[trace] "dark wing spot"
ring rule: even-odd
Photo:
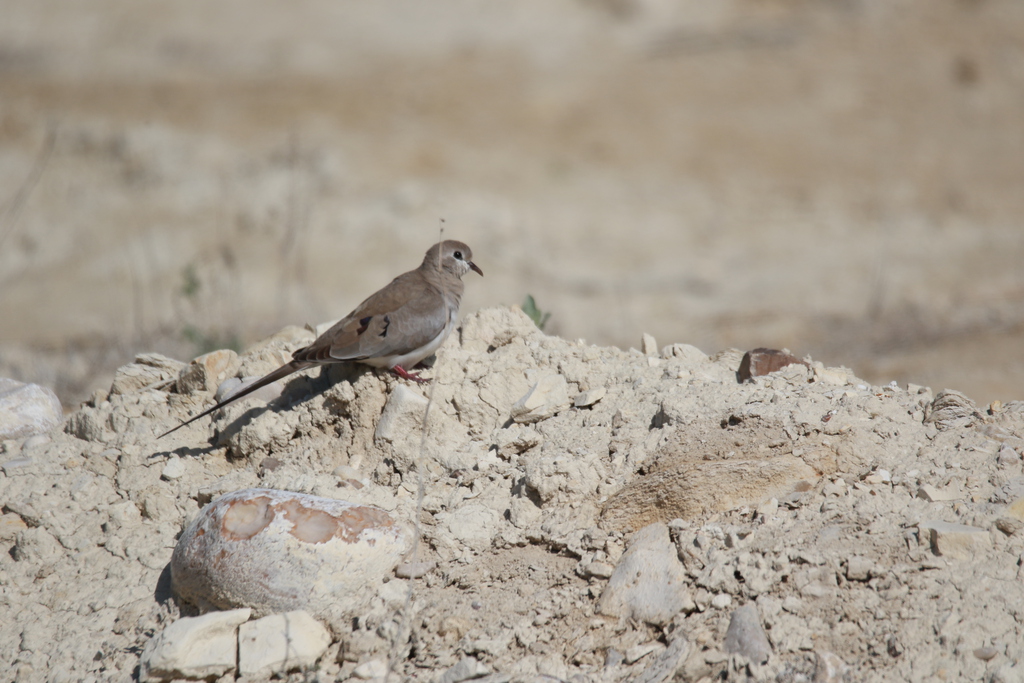
[[[367,329],[372,319],[372,316],[368,316],[359,320],[360,326],[357,330],[357,335],[362,335]]]
[[[390,319],[388,315],[385,315],[383,319],[384,320],[384,324],[379,336],[382,338],[386,337],[390,323]]]

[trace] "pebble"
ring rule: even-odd
[[[48,432],[61,424],[64,418],[61,404],[55,393],[48,388],[35,384],[28,384],[5,378],[0,378],[0,441],[30,437]]]
[[[160,681],[181,678],[201,679],[221,676],[235,669],[238,649],[238,627],[249,619],[251,611],[247,608],[227,611],[214,612],[198,617],[184,617],[174,622],[147,643],[141,656],[140,681]]]
[[[664,649],[665,646],[656,641],[650,641],[629,648],[624,652],[624,657],[626,664],[632,664],[652,653]]]
[[[589,407],[599,402],[606,394],[608,390],[604,387],[598,387],[578,394],[574,401],[574,406],[577,408]]]
[[[161,472],[161,478],[168,481],[172,481],[181,478],[185,473],[185,467],[184,463],[180,457],[172,456],[167,461]]]
[[[848,667],[839,656],[829,651],[815,651],[815,670],[813,683],[842,683],[845,679],[845,675]]]
[[[727,652],[741,655],[758,664],[766,663],[773,650],[761,625],[759,615],[754,605],[749,604],[738,608],[733,611],[725,638],[724,647]]]
[[[388,671],[388,667],[387,662],[381,659],[373,659],[359,665],[353,670],[352,675],[356,678],[364,680],[375,679],[381,679],[385,677]]]
[[[748,381],[755,377],[766,375],[793,364],[801,364],[808,367],[807,363],[786,352],[778,350],[765,348],[759,348],[746,352],[743,356],[737,374],[740,382]]]
[[[554,374],[544,377],[539,381],[511,407],[511,418],[518,423],[531,423],[540,421],[553,416],[570,405],[567,381],[561,374]]]
[[[973,653],[976,658],[985,661],[989,661],[998,655],[999,651],[993,647],[982,647],[974,650]]]
[[[930,485],[921,485],[918,491],[918,497],[923,498],[930,502],[946,502],[960,499],[963,495],[957,490],[951,486],[944,489],[938,489]]]
[[[870,578],[873,567],[873,562],[869,558],[858,556],[851,556],[847,561],[846,579],[860,581],[866,581]]]
[[[668,647],[661,652],[651,661],[640,675],[632,679],[633,683],[664,683],[673,679],[686,660],[690,650],[689,642],[684,637],[677,635],[670,643]]]
[[[711,605],[717,609],[723,609],[731,605],[732,601],[732,597],[728,594],[722,593],[714,596],[711,601]]]
[[[641,349],[644,355],[649,356],[655,356],[659,355],[659,349],[655,337],[647,333],[643,333],[641,341]]]
[[[595,612],[611,616],[628,617],[654,624],[667,624],[679,612],[685,610],[692,611],[695,606],[687,585],[687,574],[678,559],[677,549],[670,539],[667,524],[655,523],[641,529],[632,536],[631,543],[620,559],[601,596],[597,603]]]
[[[473,657],[464,657],[459,662],[442,673],[441,676],[437,679],[437,683],[459,683],[462,681],[481,677],[489,673],[488,667]]]
[[[976,557],[979,553],[992,546],[991,537],[987,529],[940,521],[927,521],[919,523],[919,528],[921,535],[927,533],[933,551],[938,555],[960,560],[968,560]]]
[[[395,571],[396,577],[404,579],[414,579],[422,577],[434,570],[437,566],[437,562],[404,562],[396,566]]]
[[[307,612],[300,610],[275,614],[241,625],[238,634],[238,669],[242,676],[268,676],[313,666],[331,643],[331,637],[326,628]]]

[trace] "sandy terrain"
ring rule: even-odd
[[[620,0],[557,2],[336,3],[44,3],[8,0],[0,34],[0,374],[54,385],[70,410],[138,351],[155,349],[183,358],[226,343],[242,346],[282,326],[337,318],[396,273],[415,265],[445,219],[446,234],[471,243],[488,277],[470,286],[465,308],[520,302],[528,292],[552,315],[549,332],[628,347],[639,329],[704,349],[780,347],[852,368],[874,383],[896,381],[962,389],[981,403],[1021,396],[1024,368],[1019,351],[1024,324],[1020,179],[1024,173],[1024,8],[1011,0],[895,3]]]

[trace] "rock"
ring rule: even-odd
[[[756,607],[752,603],[738,608],[733,611],[725,638],[724,647],[727,652],[742,655],[754,663],[763,664],[767,662],[772,652],[772,648],[762,627]]]
[[[305,611],[298,610],[269,616],[241,625],[238,634],[238,669],[243,676],[266,676],[311,667],[323,654],[332,641],[326,628]]]
[[[996,519],[995,525],[1000,531],[1009,536],[1014,534],[1024,528],[1024,521],[1010,517],[1001,517]]]
[[[437,566],[437,562],[405,562],[396,566],[395,571],[395,577],[405,579],[414,579],[422,577],[434,570]]]
[[[129,394],[147,388],[159,388],[169,386],[175,382],[185,365],[181,362],[156,353],[147,353],[136,356],[134,363],[123,366],[116,371],[110,390],[110,395]]]
[[[652,653],[664,650],[665,646],[656,641],[651,641],[628,648],[624,654],[625,664],[632,664],[649,655]]]
[[[815,669],[813,683],[843,683],[848,667],[838,655],[828,651],[815,651]]]
[[[638,528],[656,521],[667,522],[675,518],[693,519],[702,514],[724,511],[746,505],[755,506],[771,498],[779,499],[817,479],[817,473],[800,459],[790,456],[779,456],[766,460],[752,460],[685,462],[672,464],[630,482],[606,502],[602,514],[606,523],[617,529]]]
[[[196,358],[181,370],[176,383],[177,391],[182,394],[191,394],[203,392],[214,392],[222,382],[237,370],[240,364],[238,355],[235,351],[228,349],[222,349],[205,354]]]
[[[676,635],[667,648],[654,657],[641,674],[633,679],[633,683],[664,683],[673,679],[677,671],[682,667],[688,656],[690,649],[688,640],[680,635]]]
[[[659,354],[658,346],[655,337],[649,334],[645,333],[642,335],[641,350],[644,355],[649,357],[658,356]]]
[[[172,481],[181,478],[185,473],[185,466],[183,461],[180,457],[172,456],[168,458],[161,472],[161,478],[168,481]]]
[[[871,559],[860,556],[852,556],[847,559],[846,579],[853,581],[867,581],[871,576],[874,564]]]
[[[235,669],[238,650],[238,627],[249,619],[251,609],[236,609],[231,611],[215,612],[197,617],[184,617],[171,624],[147,643],[141,657],[140,679],[146,681],[159,681],[180,678],[200,679],[221,676]]]
[[[967,427],[984,421],[984,417],[978,410],[973,401],[961,392],[947,389],[939,392],[926,411],[925,423],[933,423],[939,431]]]
[[[539,381],[511,407],[511,418],[518,423],[531,423],[540,421],[553,416],[570,405],[568,394],[568,386],[565,378],[560,374],[552,374],[544,377]]]
[[[767,348],[758,348],[744,353],[736,376],[740,382],[748,381],[755,377],[766,375],[793,364],[801,364],[809,368],[807,363],[786,352]]]
[[[64,553],[64,549],[58,541],[50,532],[41,527],[30,527],[16,533],[16,543],[11,551],[11,555],[15,561],[44,565],[53,565]]]
[[[941,556],[962,560],[968,560],[974,558],[980,553],[992,546],[991,537],[987,529],[940,521],[926,521],[919,524],[920,532],[928,534],[933,552]]]
[[[687,578],[683,566],[678,560],[676,548],[670,539],[668,527],[662,523],[655,523],[644,528],[634,534],[628,547],[621,557],[598,602],[595,611],[605,615],[631,618],[657,625],[667,624],[685,607],[692,609],[693,602],[687,584]]]
[[[448,669],[437,679],[437,683],[459,683],[466,680],[478,678],[489,673],[489,668],[475,658],[469,657],[465,657],[456,664]]]
[[[997,464],[1002,467],[1007,467],[1020,464],[1021,460],[1020,454],[1012,448],[1004,444],[1000,449],[997,456]]]
[[[353,671],[353,677],[364,680],[379,679],[384,679],[388,671],[388,666],[386,661],[381,659],[372,659],[357,666]]]
[[[983,661],[989,661],[994,658],[999,654],[999,650],[993,647],[982,647],[974,650],[973,655],[977,658]]]
[[[412,536],[409,528],[378,508],[296,493],[267,489],[248,489],[225,495],[203,509],[181,535],[171,559],[172,586],[180,598],[203,607],[251,607],[257,616],[300,609],[328,618],[343,618],[366,605],[375,592],[373,587],[390,574],[410,546]]]
[[[962,495],[955,487],[950,486],[945,489],[938,489],[929,485],[923,485],[919,487],[918,496],[930,502],[943,502],[961,499]]]
[[[388,397],[374,433],[375,443],[387,442],[398,472],[414,471],[423,443],[423,421],[429,401],[413,389],[403,384],[397,384]],[[482,458],[480,452],[470,447],[468,435],[462,425],[436,407],[430,411],[424,452],[428,466],[435,475],[471,468]]]
[[[592,406],[601,400],[606,394],[608,390],[604,387],[598,387],[578,394],[574,401],[574,406],[577,408],[583,408]]]
[[[15,539],[20,531],[27,529],[27,525],[20,515],[12,512],[0,515],[0,540],[7,541]]]
[[[0,378],[0,441],[28,437],[48,432],[61,424],[63,420],[63,410],[59,400],[52,390],[36,384],[27,384],[10,379]]]
[[[454,538],[472,548],[481,549],[488,547],[497,533],[501,518],[498,512],[481,504],[472,502],[463,505],[450,512],[439,513],[436,517],[438,521],[444,524]]]
[[[731,605],[732,597],[726,593],[719,593],[714,596],[711,601],[711,606],[717,609],[723,609]]]

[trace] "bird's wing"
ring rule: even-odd
[[[347,316],[333,326],[309,346],[292,355],[296,361],[324,363],[342,361],[357,361],[403,354],[426,345],[444,330],[448,317],[448,309],[444,297],[437,287],[431,285],[419,271],[411,271],[400,276],[366,300]]]

